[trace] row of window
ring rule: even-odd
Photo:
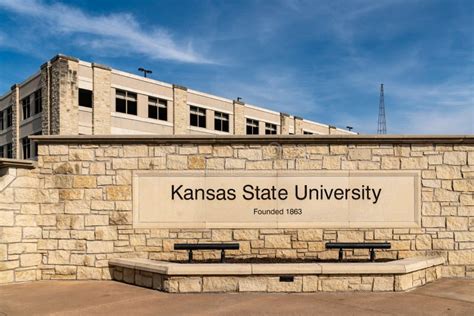
[[[33,93],[27,96],[21,100],[22,110],[23,116],[22,114],[23,120],[24,120],[34,115],[42,112],[42,97],[41,90],[38,90]],[[32,109],[31,103],[31,99],[33,99],[33,103],[34,107]]]
[[[132,115],[137,115],[137,94],[129,91],[121,90],[116,90],[116,94],[115,111],[121,113]],[[164,121],[168,121],[168,101],[164,99],[152,97],[148,97],[148,118]],[[207,109],[195,106],[190,106],[190,125],[196,127],[207,128],[206,115]],[[214,113],[214,130],[224,132],[230,132],[229,114],[216,111]],[[79,106],[92,107],[92,91],[84,89],[79,89]],[[247,119],[246,126],[247,135],[259,135],[259,121],[251,119]],[[269,135],[273,134],[277,134],[277,124],[265,123],[265,134]]]
[[[0,158],[13,158],[13,145],[12,143],[8,143],[8,144],[1,146],[0,144]]]
[[[13,122],[13,113],[11,105],[10,107],[9,107],[2,111],[0,111],[0,131],[5,129],[11,127]]]

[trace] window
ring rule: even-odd
[[[0,158],[4,158],[4,146],[1,146],[0,144]]]
[[[6,118],[6,126],[7,128],[12,126],[13,121],[13,117],[12,108],[11,106],[9,107],[8,107],[6,111],[7,111]]]
[[[0,131],[4,129],[4,111],[0,111]]]
[[[151,118],[160,120],[165,121],[167,121],[167,100],[150,97],[148,99],[148,117]]]
[[[258,135],[259,133],[259,122],[258,120],[248,119],[246,121],[246,131],[247,135]]]
[[[10,143],[6,145],[6,149],[7,147],[6,151],[7,155],[6,158],[13,158],[13,147],[12,143]]]
[[[303,134],[306,135],[313,135],[313,133],[308,131],[303,131]]]
[[[116,93],[116,112],[125,113],[132,115],[137,115],[137,94],[126,91],[121,90],[117,90]]]
[[[191,105],[190,110],[190,125],[193,126],[204,128],[206,128],[206,110],[203,108],[196,107]]]
[[[78,98],[78,102],[79,106],[87,107],[92,109],[93,103],[92,91],[90,90],[83,89],[79,89]]]
[[[21,102],[22,103],[23,119],[24,120],[30,117],[31,116],[30,107],[30,96],[26,96],[28,97],[23,98]]]
[[[26,137],[22,138],[22,145],[23,155],[23,159],[27,159],[31,158],[31,151],[30,140],[27,135]]]
[[[277,125],[275,124],[269,123],[265,123],[265,134],[268,135],[277,134]]]
[[[42,95],[41,90],[38,90],[34,92],[34,104],[35,114],[42,112]]]
[[[214,115],[214,129],[218,131],[229,132],[229,114],[224,113],[220,112],[215,112]]]

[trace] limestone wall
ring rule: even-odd
[[[395,143],[374,139],[366,144],[348,139],[335,145],[334,138],[327,137],[327,141],[295,141],[292,145],[288,139],[277,146],[279,139],[256,141],[217,141],[213,138],[190,138],[187,142],[171,138],[164,141],[145,139],[141,141],[128,139],[122,141],[112,137],[102,137],[84,144],[80,137],[68,139],[43,136],[44,141],[39,146],[38,168],[31,170],[18,170],[16,179],[0,191],[0,283],[45,279],[110,279],[108,259],[116,257],[141,257],[155,259],[184,259],[187,253],[172,251],[175,242],[240,242],[241,250],[228,255],[272,257],[298,257],[337,258],[337,251],[325,251],[324,244],[330,241],[387,241],[392,243],[392,250],[378,252],[378,257],[402,258],[420,255],[437,254],[446,258],[448,264],[441,269],[444,276],[474,277],[474,146],[472,136],[463,144],[455,144],[450,139],[408,144],[406,140]],[[261,170],[279,169],[310,170],[420,170],[422,175],[422,226],[418,228],[360,229],[132,229],[132,171],[137,170],[154,170],[158,169]],[[367,250],[349,252],[348,257],[367,258]],[[217,252],[196,252],[194,256],[219,257]]]

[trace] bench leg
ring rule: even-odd
[[[371,248],[373,249],[370,249],[370,261],[373,262],[375,261],[375,249]]]
[[[193,257],[192,250],[188,250],[188,261],[190,264],[193,260]]]
[[[338,260],[340,263],[343,259],[343,250],[341,247],[339,250],[339,256]]]
[[[225,259],[225,251],[223,248],[221,251],[221,258],[220,262],[223,263],[224,263]]]

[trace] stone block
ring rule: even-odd
[[[280,282],[279,278],[277,277],[269,277],[268,280],[268,292],[302,292],[302,290],[303,280],[301,276],[295,276],[293,282]]]
[[[424,216],[426,217],[422,217],[422,227],[429,228],[437,227],[444,228],[446,225],[446,221],[445,217],[430,217]]]
[[[473,179],[457,180],[453,180],[453,189],[456,191],[470,192],[474,192],[474,177]]]
[[[467,231],[468,229],[468,218],[466,217],[460,217],[450,216],[446,218],[446,226],[449,231]]]
[[[21,267],[27,267],[36,266],[42,263],[42,255],[40,254],[21,254],[20,257],[20,263]]]
[[[394,289],[394,277],[392,276],[383,277],[379,276],[381,277],[374,277],[372,290],[375,291],[393,291]]]
[[[14,212],[12,211],[1,211],[0,220],[0,226],[13,226],[14,224]]]
[[[22,238],[22,228],[20,227],[0,227],[0,240],[3,242],[9,243],[14,242],[20,242]]]
[[[396,157],[382,157],[381,162],[381,169],[400,169],[400,158]]]
[[[349,283],[348,279],[344,278],[340,278],[332,277],[333,278],[325,279],[321,280],[321,283],[322,291],[326,292],[343,291],[348,291],[349,289]]]
[[[114,246],[112,241],[87,241],[87,253],[112,253],[114,249]]]
[[[65,213],[68,214],[85,214],[90,213],[90,201],[84,200],[73,200],[69,201],[65,201]]]
[[[299,146],[293,147],[287,146],[283,146],[282,152],[283,156],[283,159],[287,159],[304,158],[306,157],[306,152],[305,147]]]
[[[224,169],[225,163],[225,162],[224,158],[208,158],[206,161],[206,165],[207,169],[216,170],[220,170]]]
[[[350,231],[341,230],[337,231],[337,241],[340,242],[364,242],[364,232],[362,231]]]
[[[83,176],[75,175],[73,181],[73,187],[76,188],[95,188],[96,186],[96,177],[94,176]]]
[[[449,165],[466,165],[467,163],[467,153],[465,152],[445,152],[443,158],[443,160],[444,164]]]
[[[448,256],[448,261],[449,265],[472,265],[474,262],[474,252],[471,248],[467,250],[466,250],[449,251]]]
[[[442,189],[434,189],[434,199],[435,201],[448,202],[455,202],[459,201],[459,197],[460,197],[459,193],[448,190]]]
[[[178,280],[178,288],[180,293],[197,293],[202,291],[202,279],[199,277],[186,277],[188,278],[183,278]]]
[[[438,179],[460,179],[462,178],[460,166],[455,166],[439,165],[441,166],[436,166],[436,174]]]
[[[242,159],[253,160],[257,160],[259,161],[263,159],[262,152],[262,150],[260,149],[239,149],[237,153],[237,157]]]
[[[224,277],[203,277],[202,292],[237,292],[239,285],[237,278],[228,276]]]
[[[232,231],[230,230],[229,230],[216,229],[212,230],[212,238],[211,236],[212,241],[232,241]]]
[[[188,160],[187,156],[173,155],[168,155],[167,158],[167,168],[173,170],[186,170],[188,165]]]
[[[16,282],[20,282],[35,281],[37,278],[36,269],[32,269],[30,270],[25,270],[15,271],[15,280]]]
[[[459,242],[474,241],[474,231],[468,231],[464,232],[456,232],[454,233],[455,239],[455,241]]]
[[[431,240],[432,239],[430,235],[417,235],[416,238],[415,242],[416,244],[416,249],[419,250],[430,250],[432,249],[432,245]]]
[[[117,170],[133,170],[138,168],[138,162],[137,158],[116,158],[112,159],[112,169]]]
[[[13,282],[14,280],[14,271],[12,270],[8,271],[0,271],[0,284],[4,284]]]
[[[214,157],[232,157],[233,155],[233,148],[230,146],[223,146],[217,145],[212,148],[212,153]],[[208,153],[210,153],[209,151]]]
[[[131,198],[131,187],[129,186],[109,186],[107,187],[106,188],[106,194],[107,200],[115,200],[113,201],[120,200],[130,200]]]
[[[299,229],[297,233],[298,239],[298,240],[305,241],[321,241],[323,238],[323,230],[321,229]]]
[[[395,278],[395,287],[394,285],[395,291],[405,291],[411,289],[413,286],[413,279],[412,274],[407,274],[403,275],[396,275]]]
[[[341,168],[341,157],[339,156],[325,156],[324,155],[323,160],[322,168],[325,169],[337,170]]]
[[[188,156],[188,168],[191,169],[205,169],[206,164],[206,160],[204,156],[196,155],[190,155],[192,156]]]
[[[52,265],[59,264],[69,264],[70,256],[70,252],[65,250],[57,250],[55,251],[49,251],[48,254],[47,259],[47,263]]]
[[[245,169],[245,161],[244,159],[240,159],[228,158],[226,159],[225,160],[225,169]]]
[[[124,145],[123,148],[123,153],[124,157],[147,157],[148,155],[148,146],[146,145]]]
[[[401,169],[407,169],[414,170],[427,169],[428,165],[428,161],[426,157],[411,157],[409,158],[401,158]]]
[[[291,248],[291,236],[287,235],[265,235],[265,248]]]
[[[372,149],[364,148],[352,148],[354,149],[349,149],[348,156],[349,160],[371,160],[371,155],[372,157],[371,150]]]
[[[268,283],[268,278],[266,277],[247,277],[243,278],[239,278],[238,281],[238,288],[239,292],[265,292],[267,291]]]
[[[77,267],[77,279],[80,280],[101,280],[102,278],[102,270],[101,268],[89,267],[84,267],[81,266]]]
[[[258,239],[259,234],[257,229],[238,229],[233,231],[233,239],[236,240],[254,240]]]
[[[117,240],[118,236],[116,227],[112,226],[99,226],[95,228],[95,236],[97,240]]]

